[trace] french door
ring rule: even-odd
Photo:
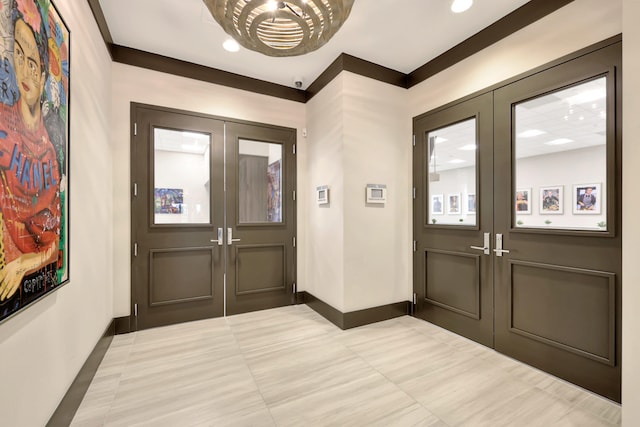
[[[620,43],[616,43],[480,95],[415,118],[414,182],[417,190],[414,207],[416,315],[616,401],[620,401],[621,295],[621,226]]]
[[[198,114],[134,104],[131,112],[135,130],[132,140],[132,302],[134,329],[140,329],[292,304],[295,273],[294,239],[295,235],[295,204],[293,197],[295,185],[294,130],[272,126],[226,120]]]

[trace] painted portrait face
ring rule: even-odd
[[[33,32],[23,20],[17,20],[15,26],[14,61],[17,81],[21,98],[30,108],[33,108],[39,101],[44,85],[44,76],[41,70],[41,61]]]

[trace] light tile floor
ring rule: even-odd
[[[115,337],[73,421],[72,426],[449,426],[620,426],[621,411],[618,405],[426,322],[407,316],[354,329],[342,331],[305,305],[299,305],[142,331]]]

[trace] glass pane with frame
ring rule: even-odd
[[[210,224],[210,160],[211,138],[209,134],[158,128],[154,128],[154,148],[153,161],[154,179],[153,194],[154,224]]]
[[[477,208],[479,204],[476,181],[477,173],[476,169],[477,159],[477,140],[476,119],[472,118],[461,122],[428,132],[427,137],[427,157],[428,173],[427,179],[428,199],[428,223],[434,225],[446,225],[475,226],[477,222]]]
[[[568,230],[606,231],[607,215],[606,204],[607,172],[606,128],[607,104],[606,77],[602,77],[520,103],[515,105],[514,166],[513,224],[517,228],[534,228]]]
[[[240,139],[238,146],[238,213],[239,223],[243,224],[260,223],[283,223],[282,199],[283,149],[281,144],[250,140]]]

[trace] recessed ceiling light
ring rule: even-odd
[[[452,12],[456,13],[460,13],[465,11],[469,9],[472,5],[473,4],[473,0],[454,0],[451,6],[451,8]]]
[[[228,51],[231,52],[238,52],[240,47],[238,43],[233,39],[227,39],[223,44],[223,48]]]
[[[455,164],[464,163],[465,161],[466,160],[458,159],[452,159],[451,161],[450,159],[447,163]]]
[[[468,144],[458,148],[460,150],[467,151],[471,151],[476,149],[476,144]]]
[[[541,130],[535,129],[530,129],[525,131],[524,131],[517,134],[517,137],[526,138],[534,137],[537,136],[545,134],[546,132]]]
[[[443,143],[444,142],[448,140],[447,138],[440,137],[436,137],[435,142],[437,144]]]
[[[561,145],[569,143],[574,142],[573,140],[566,138],[561,138],[546,142],[545,141],[545,145]]]

